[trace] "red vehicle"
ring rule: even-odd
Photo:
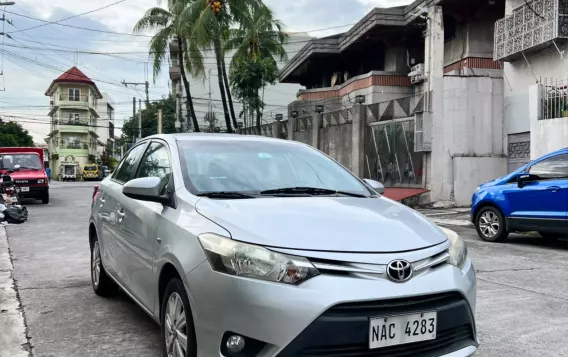
[[[49,203],[49,181],[44,166],[43,149],[34,147],[2,147],[0,150],[0,173],[4,175],[9,169],[14,169],[16,165],[19,165],[19,170],[9,174],[15,182],[20,198],[33,198],[41,200],[43,204]]]

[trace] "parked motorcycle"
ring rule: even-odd
[[[6,174],[1,176],[0,189],[0,221],[5,221],[9,223],[17,223],[15,224],[23,223],[28,219],[28,212],[26,207],[21,205],[17,187],[11,177],[10,174],[19,170],[19,165],[16,165],[14,169],[8,170]]]

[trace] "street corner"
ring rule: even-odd
[[[26,328],[23,315],[14,280],[12,274],[13,268],[10,257],[6,232],[4,227],[0,227],[0,347],[0,357],[28,357],[31,355],[28,341],[26,335]]]

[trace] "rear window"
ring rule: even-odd
[[[93,171],[97,170],[97,167],[93,165],[89,166],[85,166],[84,169],[85,170],[89,171]]]

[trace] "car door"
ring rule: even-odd
[[[123,243],[120,239],[119,235],[119,230],[122,223],[122,218],[119,211],[118,203],[122,195],[122,188],[125,182],[129,181],[134,174],[138,163],[142,156],[148,143],[143,143],[132,148],[126,155],[115,171],[112,177],[101,185],[101,195],[103,203],[102,229],[103,239],[102,248],[103,264],[112,276],[123,286],[126,281],[119,267],[120,263],[119,259],[123,258],[118,256],[119,248]]]
[[[512,209],[510,220],[511,229],[544,231],[565,233],[568,226],[567,220],[568,204],[568,154],[559,154],[536,162],[529,167],[527,171],[532,177],[530,181],[524,183],[523,187],[513,187],[505,193]]]
[[[132,295],[143,305],[149,309],[153,309],[155,294],[157,290],[156,283],[153,274],[154,252],[158,245],[157,229],[162,217],[164,206],[159,203],[132,199],[122,195],[118,201],[122,222],[119,229],[119,236],[122,243],[119,249],[120,258],[119,263],[121,274],[126,280],[126,285]],[[158,177],[162,179],[171,172],[170,156],[165,142],[154,140],[148,146],[139,164],[134,178],[151,177]]]

